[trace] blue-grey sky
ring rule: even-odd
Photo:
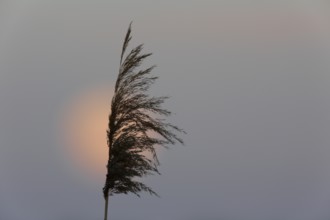
[[[328,1],[314,0],[259,1],[228,0],[124,1],[1,0],[0,6],[0,220],[14,220],[103,219],[104,202],[102,195],[105,167],[105,159],[91,154],[106,148],[93,139],[104,138],[97,105],[111,99],[112,87],[116,79],[122,42],[129,23],[133,21],[133,45],[145,42],[145,51],[154,53],[145,65],[157,64],[154,74],[161,76],[152,89],[152,94],[172,96],[164,106],[175,112],[169,120],[185,129],[188,134],[184,136],[185,146],[175,146],[169,151],[160,150],[161,176],[149,176],[143,180],[160,194],[161,199],[145,195],[140,198],[130,195],[116,195],[109,199],[109,218],[119,220],[131,219],[146,220],[328,220],[330,216],[330,25],[330,5]]]

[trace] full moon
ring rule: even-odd
[[[108,128],[108,123],[111,106],[111,100],[113,95],[112,86],[103,87],[103,86],[85,91],[74,97],[69,101],[65,108],[60,127],[61,138],[61,142],[64,146],[64,153],[66,158],[73,167],[75,171],[79,172],[94,179],[100,180],[105,178],[106,170],[106,166],[108,158],[108,149],[106,132]],[[143,154],[151,159],[152,157],[151,152],[143,152]]]
[[[103,178],[106,172],[106,167],[108,152],[106,132],[108,123],[108,118],[110,113],[111,101],[113,94],[111,85],[108,87],[101,87],[84,92],[73,98],[69,103],[65,109],[61,128],[63,140],[67,150],[65,150],[69,157],[67,157],[74,167],[84,171],[87,174],[91,174],[95,179]]]

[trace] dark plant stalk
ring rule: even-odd
[[[108,194],[105,198],[105,207],[104,216],[104,220],[107,220],[108,212],[108,201],[109,197]]]

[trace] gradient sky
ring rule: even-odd
[[[161,199],[145,195],[140,198],[130,195],[116,195],[109,199],[109,218],[119,220],[133,219],[138,220],[329,220],[330,214],[330,7],[329,1],[313,0],[259,1],[233,0],[104,1],[44,0],[1,0],[0,8],[0,220],[30,220],[103,219],[104,201],[102,195],[105,167],[99,158],[100,173],[88,159],[83,159],[79,143],[66,140],[80,135],[78,111],[80,106],[87,109],[95,105],[93,95],[100,94],[101,100],[107,100],[107,95],[97,91],[109,91],[109,100],[118,69],[120,50],[129,22],[133,21],[133,44],[145,43],[145,51],[155,53],[146,64],[158,64],[154,72],[160,78],[151,90],[152,94],[172,96],[164,106],[175,112],[169,119],[189,133],[184,138],[186,147],[175,146],[169,151],[160,151],[161,176],[146,177],[144,181],[160,194]],[[98,150],[101,146],[89,146]],[[87,137],[81,132],[81,139]]]

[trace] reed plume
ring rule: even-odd
[[[139,181],[140,178],[151,174],[159,174],[158,168],[159,164],[155,147],[160,146],[167,147],[178,142],[183,144],[183,140],[176,135],[177,132],[184,132],[183,130],[165,121],[164,117],[168,116],[172,113],[161,106],[168,97],[151,97],[146,93],[158,77],[152,76],[151,71],[156,67],[154,66],[144,69],[139,68],[144,60],[149,57],[151,53],[142,54],[143,44],[139,45],[128,52],[126,51],[131,40],[131,24],[130,24],[125,37],[120,58],[120,66],[112,100],[107,133],[107,142],[109,150],[106,179],[103,191],[105,202],[105,220],[107,220],[108,210],[108,200],[110,195],[124,193],[133,193],[138,196],[141,191],[145,191],[157,197],[157,193],[143,183]],[[153,157],[148,157],[142,152],[148,152]]]

